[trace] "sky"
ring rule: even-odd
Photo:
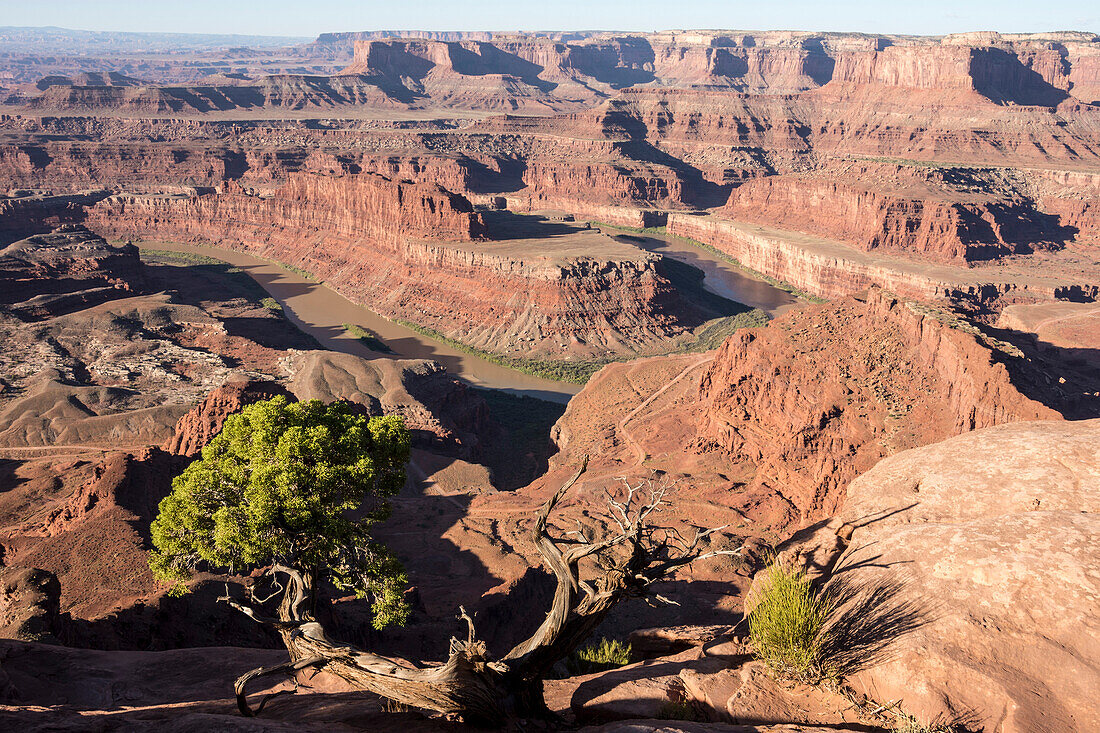
[[[761,30],[776,29],[934,35],[975,30],[1010,32],[1081,30],[1100,32],[1100,0],[815,0],[449,0],[73,0],[0,0],[0,26],[55,26],[86,30],[245,34],[313,37],[327,31],[389,30],[607,30],[646,31],[681,28]]]

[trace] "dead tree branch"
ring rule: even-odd
[[[557,581],[552,605],[535,633],[494,662],[483,641],[477,640],[473,617],[460,606],[458,618],[467,624],[466,640],[451,638],[446,662],[421,667],[401,658],[387,658],[331,641],[308,611],[311,589],[305,575],[293,568],[277,564],[268,573],[285,579],[276,619],[228,598],[220,599],[259,622],[272,625],[280,634],[290,654],[289,663],[253,670],[236,681],[235,690],[242,715],[257,714],[269,695],[254,712],[245,699],[244,688],[252,679],[282,673],[292,675],[307,667],[320,667],[357,687],[413,707],[462,716],[483,723],[500,724],[509,716],[548,715],[542,696],[542,681],[553,666],[585,641],[617,603],[631,596],[673,602],[651,591],[651,586],[694,560],[740,552],[727,550],[702,551],[709,537],[725,528],[696,529],[690,541],[674,529],[654,525],[652,520],[667,502],[668,486],[650,481],[633,484],[622,480],[624,489],[619,499],[606,491],[606,531],[576,521],[576,529],[554,536],[549,529],[550,516],[587,469],[587,461],[544,503],[536,515],[530,536],[544,563]]]

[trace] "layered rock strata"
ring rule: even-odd
[[[868,293],[808,312],[795,313],[764,329],[749,330],[728,339],[700,380],[700,398],[704,406],[696,440],[700,450],[718,449],[735,458],[754,460],[758,469],[747,489],[778,492],[809,517],[832,514],[841,502],[846,484],[886,455],[953,435],[1014,420],[1058,419],[1059,413],[1021,394],[1001,360],[1012,358],[984,343],[951,315],[902,301],[875,288]]]
[[[959,34],[946,38],[795,32],[673,31],[649,34],[424,34],[394,35],[328,34],[317,42],[286,50],[283,59],[236,48],[236,67],[249,73],[197,74],[183,62],[175,73],[146,63],[140,69],[104,57],[99,64],[117,71],[113,77],[74,74],[73,59],[21,57],[22,63],[10,63],[9,77],[38,82],[15,91],[10,99],[49,108],[71,109],[91,105],[146,113],[261,108],[308,109],[365,104],[413,109],[442,105],[465,110],[518,110],[541,112],[584,108],[630,86],[709,87],[742,94],[782,96],[828,88],[835,95],[866,87],[936,90],[949,100],[982,99],[1000,103],[1053,105],[1067,99],[1088,103],[1098,100],[1097,42],[1094,34]],[[332,76],[353,45],[351,64]],[[28,67],[40,69],[41,79],[27,79]],[[140,82],[134,75],[158,79],[160,86]]]
[[[605,490],[620,497],[624,484],[663,487],[670,502],[661,522],[676,526],[728,526],[713,540],[716,550],[749,537],[783,535],[808,520],[829,516],[843,503],[846,484],[886,456],[982,427],[1022,419],[1059,420],[1060,414],[1033,397],[1053,402],[1054,392],[1018,382],[1001,361],[1020,360],[950,318],[878,291],[778,317],[764,328],[738,333],[716,352],[640,359],[604,367],[571,402],[552,432],[560,453],[552,457],[547,475],[512,494],[477,497],[461,525],[441,527],[449,542],[475,553],[507,583],[520,581],[526,565],[498,549],[500,544],[534,556],[526,537],[531,512],[589,456],[589,468],[564,506],[561,527],[571,530],[573,518],[604,504]],[[741,585],[737,562],[724,559],[693,566],[684,577],[696,582],[668,590],[684,605],[668,616],[668,623],[698,613],[702,619],[736,611],[741,601],[726,584]],[[426,582],[443,583],[444,578],[419,561],[414,564]]]
[[[472,241],[486,234],[485,222],[466,199],[428,184],[400,184],[373,174],[330,177],[296,174],[269,196],[251,195],[233,183],[216,194],[187,197],[157,196],[115,196],[88,209],[88,225],[119,236],[210,242],[274,259],[307,270],[348,297],[386,316],[405,319],[490,351],[505,352],[530,344],[524,355],[601,355],[654,347],[698,324],[704,317],[679,299],[670,283],[658,273],[659,257],[619,243],[594,231],[568,226],[549,227],[543,239],[539,226],[505,217],[496,241]]]
[[[1093,301],[1100,295],[1100,277],[1095,264],[1087,259],[1033,256],[1000,266],[968,269],[915,261],[885,254],[866,253],[838,242],[804,234],[744,223],[712,215],[702,216],[673,213],[668,217],[668,231],[713,247],[753,270],[788,283],[801,290],[826,298],[836,298],[876,284],[906,297],[927,300],[943,299],[960,303],[976,311],[999,311],[1004,305],[1054,300]]]
[[[939,261],[960,264],[1049,249],[1059,249],[1077,233],[1085,212],[1065,217],[1068,224],[1062,225],[1060,217],[1042,213],[1030,199],[1003,191],[997,194],[964,193],[951,190],[933,175],[917,176],[915,170],[899,167],[886,171],[883,166],[853,165],[806,176],[780,175],[754,179],[735,189],[720,215],[731,219],[802,232],[848,243],[862,251],[882,250]]]

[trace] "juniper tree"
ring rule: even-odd
[[[375,626],[404,622],[408,612],[402,596],[408,578],[399,562],[369,535],[371,526],[390,515],[386,498],[395,494],[405,482],[405,465],[409,457],[409,435],[399,416],[369,417],[356,413],[346,403],[292,402],[281,396],[248,406],[227,418],[222,429],[202,451],[202,456],[175,478],[171,494],[160,503],[159,513],[150,530],[155,548],[149,556],[153,574],[174,584],[173,593],[187,592],[183,583],[202,562],[211,569],[239,572],[265,567],[289,567],[302,575],[312,603],[319,585],[327,580],[340,589],[372,598]]]
[[[290,654],[287,662],[250,671],[236,680],[234,687],[240,712],[252,717],[272,695],[253,708],[245,689],[256,678],[318,668],[342,678],[354,687],[411,706],[489,724],[502,724],[509,718],[548,715],[541,684],[554,665],[587,640],[614,606],[630,597],[660,599],[651,586],[694,560],[731,552],[705,549],[715,529],[696,528],[689,538],[652,522],[666,501],[665,485],[625,485],[621,500],[608,495],[602,528],[580,524],[568,533],[550,532],[549,517],[584,471],[588,460],[531,517],[530,539],[557,583],[553,601],[531,636],[497,658],[476,635],[473,618],[459,607],[468,629],[464,639],[452,638],[444,660],[426,663],[375,654],[331,639],[315,618],[311,600],[321,578],[373,597],[376,624],[403,620],[407,612],[399,597],[406,577],[393,557],[369,538],[368,527],[389,514],[384,502],[362,507],[364,498],[382,502],[402,485],[409,449],[408,434],[398,418],[362,418],[341,405],[325,406],[317,402],[289,404],[280,398],[248,407],[227,420],[221,432],[177,479],[153,526],[154,551],[149,562],[159,576],[180,583],[200,563],[235,570],[264,566],[280,597],[276,616],[263,611],[264,599],[221,599],[250,617],[277,630]]]

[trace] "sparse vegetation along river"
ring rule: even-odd
[[[326,285],[297,270],[241,252],[201,245],[159,242],[135,242],[143,249],[172,251],[216,259],[236,266],[253,278],[282,306],[287,317],[326,348],[371,358],[411,358],[435,360],[469,384],[564,403],[581,389],[581,384],[553,380],[521,372],[389,320],[347,299]],[[750,277],[708,252],[671,238],[650,236],[627,237],[633,244],[691,264],[705,272],[704,288],[722,296],[739,301],[773,314],[797,302],[789,293]],[[370,331],[390,352],[372,349],[371,341],[346,328],[349,324]]]
[[[199,255],[223,261],[239,268],[258,282],[282,306],[287,317],[326,348],[369,358],[431,359],[437,361],[466,382],[479,387],[497,389],[565,404],[583,386],[579,384],[555,381],[522,373],[460,350],[388,320],[364,307],[357,305],[322,283],[275,263],[236,251],[200,245],[149,241],[134,243],[144,249],[165,250]],[[372,331],[393,353],[385,353],[368,348],[366,342],[346,329],[344,324],[353,324]]]

